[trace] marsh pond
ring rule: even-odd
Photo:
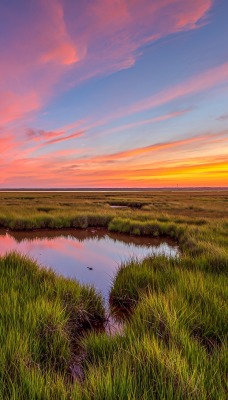
[[[24,232],[0,231],[0,256],[11,251],[16,251],[20,253],[33,258],[41,265],[52,268],[57,273],[66,277],[76,279],[81,283],[93,285],[100,292],[107,301],[112,282],[121,263],[126,261],[133,257],[140,260],[151,254],[163,254],[173,257],[178,253],[178,247],[176,243],[170,239],[164,238],[138,237],[110,232],[104,229],[75,229],[71,230],[51,230]]]

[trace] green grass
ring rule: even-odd
[[[82,286],[75,282],[58,277],[52,272],[41,269],[31,261],[12,255],[0,259],[0,313],[1,317],[0,330],[0,392],[3,399],[33,399],[134,400],[167,399],[226,400],[228,391],[227,382],[228,354],[227,350],[228,292],[227,268],[228,264],[228,228],[227,191],[172,192],[167,191],[126,193],[0,193],[0,227],[12,229],[27,229],[102,226],[110,230],[129,234],[170,237],[179,243],[181,254],[174,259],[158,256],[151,256],[139,262],[133,258],[120,267],[111,291],[111,303],[114,310],[124,311],[127,316],[122,335],[112,337],[89,330],[82,336],[82,329],[105,317],[101,298],[90,288]],[[83,363],[85,378],[83,383],[72,383],[69,369],[79,352],[78,341],[79,337],[85,356]],[[127,209],[111,209],[110,204],[129,205]]]
[[[98,338],[92,334],[83,341],[87,352],[85,391],[84,398],[89,399],[177,399],[227,399],[227,374],[228,358],[227,349],[228,311],[227,307],[228,293],[227,281],[223,275],[217,276],[200,271],[185,269],[184,262],[179,264],[172,260],[168,260],[163,257],[151,257],[141,263],[132,260],[130,264],[122,267],[116,278],[112,292],[113,297],[119,307],[134,307],[133,313],[126,324],[123,337],[119,336],[110,339],[102,335]]]
[[[56,276],[54,272],[39,268],[36,263],[22,256],[12,253],[0,259],[0,289],[1,293],[0,308],[0,346],[1,350],[0,365],[0,399],[43,399],[68,398],[70,392],[69,385],[70,374],[69,369],[78,351],[77,341],[83,330],[97,323],[101,323],[104,318],[104,311],[103,302],[100,296],[96,294],[93,288],[80,285],[75,281]]]

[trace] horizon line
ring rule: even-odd
[[[124,188],[118,187],[104,187],[100,188],[94,187],[78,188],[66,187],[68,188],[58,187],[55,188],[51,187],[38,187],[34,188],[34,187],[30,188],[26,187],[10,188],[0,188],[0,192],[9,191],[133,191],[146,190],[150,191],[159,190],[187,190],[185,189],[191,190],[195,189],[202,190],[228,190],[228,186],[178,186],[180,187],[175,186],[172,186],[168,187],[129,187]]]

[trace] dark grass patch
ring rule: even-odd
[[[54,207],[37,207],[37,211],[41,212],[45,212],[48,213],[57,209],[53,208]]]

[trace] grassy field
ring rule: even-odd
[[[104,317],[104,310],[101,298],[93,289],[82,287],[77,283],[58,277],[54,273],[40,269],[32,262],[13,254],[0,259],[1,319],[0,399],[74,399],[119,400],[173,399],[226,400],[228,391],[227,383],[228,361],[227,343],[228,299],[228,281],[227,277],[228,259],[228,191],[158,191],[154,192],[94,193],[0,193],[0,227],[15,230],[100,226],[106,227],[110,230],[138,235],[165,236],[172,237],[179,242],[181,255],[173,260],[161,256],[148,258],[140,262],[132,260],[121,266],[114,282],[110,297],[110,302],[114,311],[123,311],[126,319],[123,334],[111,337],[93,330],[82,336],[83,328],[100,322]],[[78,354],[78,338],[84,356],[83,363],[84,382],[72,382],[70,369]],[[128,208],[115,208],[111,206],[127,206]]]

